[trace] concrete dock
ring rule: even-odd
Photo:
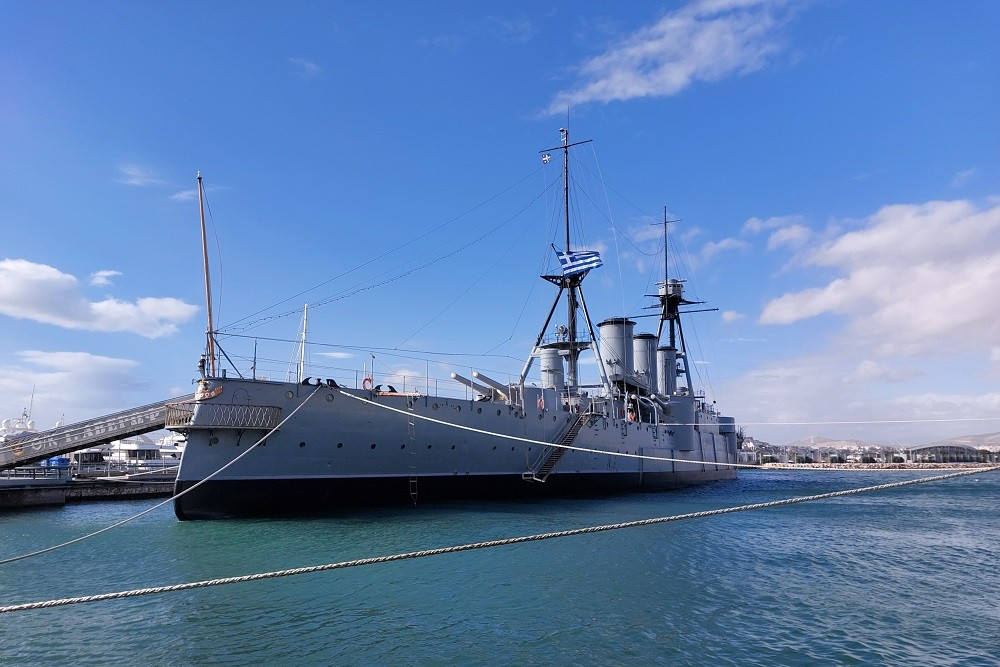
[[[0,513],[23,508],[50,506],[62,506],[66,504],[99,500],[114,500],[165,497],[172,495],[174,484],[172,480],[157,480],[127,481],[96,479],[47,478],[35,479],[18,479],[0,480]]]

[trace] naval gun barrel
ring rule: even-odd
[[[450,375],[452,379],[460,383],[484,396],[491,396],[494,390],[491,388],[478,383],[456,373],[452,372]]]
[[[490,387],[495,390],[499,399],[504,401],[508,400],[509,387],[505,386],[494,380],[476,371],[472,371],[473,378],[474,378],[479,380]]]

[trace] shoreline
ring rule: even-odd
[[[926,470],[945,470],[988,469],[996,467],[997,463],[967,462],[961,463],[804,463],[798,464],[784,463],[769,463],[755,466],[756,469],[767,470],[824,470],[847,471]]]

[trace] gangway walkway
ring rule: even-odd
[[[77,423],[59,427],[29,435],[7,440],[0,444],[0,469],[11,468],[36,462],[47,458],[145,433],[164,429],[168,403],[194,400],[191,394],[170,399]]]

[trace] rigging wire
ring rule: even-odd
[[[307,289],[301,291],[289,297],[234,321],[219,329],[223,330],[231,328],[266,312],[271,309],[298,298],[379,261],[405,248],[422,239],[435,233],[474,212],[515,188],[539,172],[540,166],[511,185],[455,217],[373,258]],[[243,325],[240,330],[245,331],[254,326],[288,316],[298,311],[290,311],[277,315],[271,316]],[[314,305],[324,305],[332,300],[325,300]]]
[[[531,207],[544,193],[539,193],[534,199],[500,224],[487,232],[450,252],[439,256],[421,265],[413,267],[403,272],[379,282],[368,284],[364,281],[325,299],[320,300],[310,304],[314,309],[338,301],[348,298],[357,294],[390,284],[460,253],[478,243],[495,234],[505,227]],[[244,331],[257,326],[297,313],[299,310],[292,310],[281,314],[260,319],[243,326],[239,330]],[[433,251],[428,251],[417,257],[423,257],[429,255]],[[375,277],[386,276],[391,271],[386,271]],[[444,247],[442,243],[438,248]]]
[[[537,215],[536,218],[530,221],[507,249],[501,254],[497,258],[491,265],[482,272],[478,278],[468,285],[466,289],[457,296],[441,310],[429,320],[399,343],[396,347],[403,345],[430,325],[462,299],[480,282],[487,276],[490,275],[493,270],[520,242],[530,228],[532,223],[537,219]]]

